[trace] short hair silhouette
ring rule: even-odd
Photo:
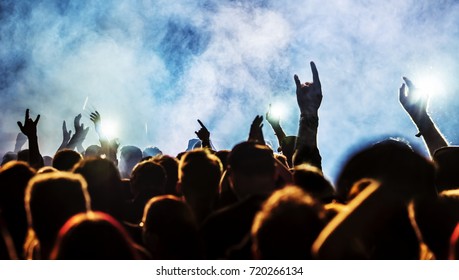
[[[163,167],[165,171],[167,176],[166,177],[165,194],[168,194],[180,196],[177,190],[178,172],[179,161],[175,158],[167,155],[163,155],[161,156],[156,156],[151,159],[151,161],[158,163]]]
[[[141,149],[135,146],[123,146],[120,151],[120,155],[119,168],[121,175],[122,178],[129,178],[132,170],[135,165],[141,161],[142,157],[142,153]]]
[[[153,197],[146,205],[141,225],[142,227],[144,244],[151,254],[154,259],[186,259],[202,259],[201,248],[198,233],[198,226],[191,210],[188,205],[175,196],[169,195]]]
[[[57,152],[54,157],[52,163],[52,167],[53,167],[61,171],[70,171],[74,166],[76,164],[83,159],[82,155],[79,153],[73,150],[68,149],[64,149]]]
[[[90,199],[85,181],[81,175],[64,172],[54,172],[50,173],[40,174],[31,179],[27,187],[25,197],[25,203],[29,227],[29,237],[35,235],[39,241],[41,252],[41,258],[47,259],[60,229],[69,218],[78,213],[85,212],[90,209]]]
[[[66,222],[60,231],[50,258],[52,259],[73,260],[127,260],[140,259],[135,250],[134,243],[127,232],[119,222],[108,214],[101,212],[89,212],[75,215]]]
[[[293,179],[295,184],[302,189],[317,199],[324,203],[328,203],[332,201],[335,196],[335,192],[333,187],[329,181],[324,177],[322,171],[318,168],[314,166],[307,164],[303,164],[293,167]]]
[[[253,250],[256,257],[264,259],[312,259],[311,252],[311,248],[313,243],[325,225],[324,218],[324,211],[321,205],[314,199],[299,188],[295,186],[287,186],[280,190],[274,192],[263,205],[261,210],[256,214],[253,224],[251,232],[253,243]]]
[[[201,221],[212,211],[216,199],[218,195],[218,189],[222,171],[222,166],[220,160],[206,149],[196,149],[186,153],[180,161],[179,168],[179,181],[181,188],[181,190],[187,202],[193,210],[198,220]]]
[[[18,253],[20,258],[22,258],[23,246],[27,233],[28,224],[24,202],[25,192],[28,182],[35,174],[35,170],[33,169],[25,162],[12,161],[4,165],[0,170],[0,211],[9,230],[14,242],[16,252]]]
[[[121,180],[119,172],[113,162],[107,159],[97,158],[89,158],[80,162],[74,167],[73,172],[77,174],[81,174],[87,182],[87,188],[91,198],[91,206],[93,210],[105,212],[117,218],[119,218],[121,214],[121,207],[124,201],[124,193],[121,184]]]

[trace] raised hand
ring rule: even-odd
[[[37,125],[41,115],[37,115],[36,119],[32,120],[29,116],[29,109],[27,109],[25,113],[25,117],[24,124],[18,121],[17,123],[22,133],[26,135],[28,139],[29,145],[29,164],[33,167],[39,169],[44,165],[39,149],[37,131]]]
[[[75,135],[78,135],[79,140],[83,139],[84,140],[89,130],[89,127],[85,128],[83,123],[80,124],[81,116],[83,115],[79,114],[75,117],[74,121]]]
[[[198,131],[195,131],[195,133],[200,140],[201,140],[203,148],[204,147],[211,148],[210,141],[210,133],[209,131],[199,119],[197,120],[201,127]]]
[[[17,135],[16,140],[14,152],[16,152],[16,153],[20,151],[27,140],[27,136],[21,132],[20,131]]]
[[[416,124],[417,124],[423,120],[421,119],[427,116],[427,107],[429,99],[428,94],[421,93],[414,85],[410,79],[403,77],[404,82],[401,87],[399,91],[399,100],[402,106],[405,110],[410,116]]]
[[[297,75],[294,75],[294,79],[296,84],[296,92],[297,100],[300,110],[301,114],[312,115],[317,115],[322,99],[322,94],[321,85],[318,72],[314,62],[311,61],[310,63],[313,79],[312,83],[307,82],[303,84],[300,81]]]
[[[69,139],[70,140],[72,133],[72,131],[71,130],[67,130],[66,122],[64,119],[62,127],[63,137],[63,143],[68,143]]]
[[[37,137],[37,125],[40,118],[40,114],[39,116],[38,114],[35,120],[32,120],[29,116],[29,109],[27,109],[25,114],[25,118],[24,123],[23,125],[19,120],[17,123],[22,133],[26,135],[29,139],[32,137]]]
[[[273,114],[272,115],[271,108],[271,104],[269,104],[269,108],[267,112],[266,113],[266,119],[270,125],[271,125],[273,129],[280,127],[280,117],[278,114],[277,116]]]
[[[264,138],[262,130],[263,124],[263,116],[261,115],[257,115],[253,121],[250,128],[249,137],[248,141],[251,141],[256,142],[261,144],[265,144]]]
[[[74,147],[79,147],[79,151],[81,148],[82,143],[85,139],[89,130],[89,127],[85,128],[84,129],[84,124],[80,124],[81,116],[81,114],[78,114],[74,119],[74,124],[75,132],[73,136],[70,140],[67,145],[67,148],[72,149],[76,148]]]
[[[90,113],[90,119],[94,124],[95,125],[95,129],[99,136],[100,137],[102,136],[101,131],[101,117],[98,111],[97,111]]]
[[[423,136],[423,138],[431,156],[435,153],[436,150],[442,147],[448,146],[448,143],[429,115],[427,111],[429,100],[428,94],[422,92],[416,88],[410,79],[403,77],[404,82],[399,91],[399,102],[411,118],[419,130],[419,133],[416,134],[417,137]]]
[[[58,151],[68,148],[68,145],[71,138],[72,132],[71,130],[67,130],[66,122],[64,119],[62,126],[63,139],[61,144],[59,148],[58,147]]]

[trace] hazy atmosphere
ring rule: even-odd
[[[23,121],[26,108],[30,108],[32,118],[39,114],[38,134],[42,155],[53,155],[62,140],[62,120],[74,131],[72,118],[82,112],[82,122],[92,127],[83,146],[97,143],[97,137],[89,117],[90,110],[98,109],[104,122],[112,122],[121,145],[158,146],[164,153],[174,155],[186,149],[188,141],[199,128],[198,118],[210,129],[212,142],[217,149],[230,149],[237,143],[247,138],[250,125],[256,115],[265,114],[270,103],[283,109],[281,123],[287,135],[296,135],[298,127],[299,110],[296,104],[294,74],[298,74],[302,82],[312,80],[309,62],[316,62],[322,83],[323,101],[320,110],[318,145],[322,155],[325,175],[333,179],[349,153],[362,145],[388,136],[401,137],[426,154],[421,139],[413,136],[418,132],[398,102],[398,90],[402,83],[401,76],[408,76],[416,85],[431,93],[430,114],[450,143],[459,144],[459,81],[459,1],[406,0],[273,1],[165,1],[161,0],[115,1],[12,1],[0,0],[0,93],[1,99],[0,150],[2,154],[13,149],[16,136],[19,131],[16,122]],[[265,137],[277,148],[277,139],[266,120],[263,128]]]

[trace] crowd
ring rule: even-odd
[[[63,122],[63,141],[52,158],[41,156],[39,144],[39,115],[32,119],[27,109],[23,123],[18,121],[19,131],[14,151],[5,154],[0,169],[0,259],[160,259],[165,260],[186,259],[459,259],[459,173],[455,169],[459,160],[459,148],[449,145],[428,114],[428,96],[422,95],[409,79],[405,78],[399,93],[400,103],[418,129],[429,151],[429,159],[415,152],[409,144],[398,139],[387,139],[364,148],[348,158],[341,168],[335,186],[324,176],[317,141],[322,90],[317,68],[311,61],[312,82],[303,83],[295,74],[297,104],[300,114],[298,135],[287,136],[280,125],[280,119],[268,111],[265,117],[279,141],[279,149],[275,151],[265,143],[262,131],[264,116],[256,116],[250,127],[247,141],[238,143],[230,150],[217,150],[212,145],[210,132],[200,120],[201,128],[195,132],[200,141],[191,149],[176,155],[165,155],[157,147],[140,148],[133,146],[120,147],[117,141],[105,137],[101,131],[101,115],[96,110],[89,115],[101,142],[84,148],[83,143],[90,128],[80,123],[81,115],[75,117],[73,135]],[[28,149],[22,148],[28,141]]]

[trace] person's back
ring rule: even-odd
[[[131,174],[132,170],[136,164],[140,162],[143,156],[142,157],[142,152],[139,147],[133,146],[125,146],[121,148],[120,153],[119,170],[122,178],[129,178]]]
[[[40,174],[31,179],[26,189],[25,202],[29,227],[29,235],[25,247],[27,251],[27,258],[34,258],[47,259],[50,253],[60,229],[69,218],[76,214],[90,210],[90,198],[86,188],[86,183],[82,176],[75,174],[64,172],[54,172],[50,173]],[[39,248],[39,253],[36,249]]]
[[[151,161],[144,161],[137,164],[132,171],[130,182],[133,200],[128,203],[126,211],[126,218],[130,223],[139,224],[142,217],[144,208],[147,202],[153,197],[164,194],[165,192],[166,174],[163,167],[159,164]]]
[[[89,212],[75,215],[66,222],[60,231],[53,250],[50,259],[65,260],[130,260],[139,259],[134,243],[129,236],[123,226],[112,217],[102,212]]]
[[[258,259],[312,259],[311,252],[311,246],[325,225],[325,211],[321,204],[305,193],[299,188],[295,186],[289,186],[273,193],[263,205],[262,209],[257,214],[254,220],[251,232],[253,253],[254,257]]]
[[[23,246],[27,233],[27,218],[24,203],[25,191],[29,180],[35,175],[35,171],[25,162],[19,162],[13,161],[4,165],[0,171],[0,210],[14,242],[16,252],[18,253],[19,258],[23,258]]]
[[[276,165],[272,151],[266,146],[250,142],[242,142],[234,147],[230,153],[228,159],[228,167],[227,171],[229,175],[230,186],[238,198],[237,202],[214,213],[207,218],[202,225],[201,230],[206,246],[207,259],[216,259],[227,258],[229,250],[233,247],[240,244],[250,233],[250,231],[254,217],[260,208],[263,202],[271,193],[275,189],[276,177]]]
[[[64,171],[70,171],[77,163],[83,159],[82,155],[79,153],[75,151],[69,149],[65,149],[57,152],[54,157],[52,161],[52,167],[56,168],[57,170]]]
[[[146,205],[141,225],[142,226],[144,245],[151,254],[153,259],[172,260],[176,260],[203,259],[202,250],[200,240],[198,234],[198,227],[196,221],[192,212],[188,205],[176,197],[169,195],[153,197]]]
[[[179,180],[178,184],[184,196],[186,201],[190,206],[199,222],[202,222],[213,211],[215,200],[218,194],[218,188],[222,172],[222,168],[220,160],[206,149],[196,149],[185,154],[180,161],[179,168]]]
[[[107,213],[118,219],[122,216],[122,209],[124,201],[124,193],[122,188],[120,175],[114,163],[107,159],[97,158],[92,158],[90,159],[86,159],[78,163],[73,169],[73,173],[80,174],[83,176],[87,183],[89,193],[91,197],[91,206],[93,210],[102,211]]]

